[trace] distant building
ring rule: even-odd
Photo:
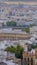
[[[34,27],[30,27],[30,33],[33,34],[37,34],[37,26],[32,26]]]
[[[20,30],[15,30],[17,29],[13,30],[10,28],[6,28],[8,29],[4,28],[4,29],[0,29],[0,39],[5,40],[3,39],[15,40],[23,40],[27,39],[31,37],[31,35],[27,34],[27,33]]]

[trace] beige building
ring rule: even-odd
[[[24,64],[29,65],[37,65],[37,49],[35,49],[35,53],[31,52],[33,53],[29,52],[23,52],[23,58]]]
[[[5,40],[9,40],[7,39],[12,40],[24,40],[30,38],[30,35],[24,34],[20,34],[8,33],[0,33],[0,39]]]
[[[20,30],[15,30],[17,29],[13,30],[10,28],[7,29],[3,28],[5,29],[0,29],[0,39],[5,40],[9,40],[7,39],[12,40],[23,40],[27,39],[31,37],[31,35],[27,34],[27,33]]]

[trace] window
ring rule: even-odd
[[[24,58],[24,61],[26,61],[26,58]]]
[[[31,57],[31,65],[33,65],[33,59]]]
[[[29,65],[29,64],[28,63],[28,65]]]
[[[36,58],[37,60],[37,55]]]
[[[29,57],[28,60],[29,62]]]

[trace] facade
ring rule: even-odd
[[[32,26],[34,27],[30,27],[30,33],[33,34],[37,34],[37,26]]]
[[[32,52],[24,52],[23,54],[23,58],[24,64],[29,65],[37,65],[37,49],[35,49],[35,54],[34,52],[30,53]]]
[[[30,38],[31,36],[27,34],[20,34],[8,33],[0,33],[0,40],[24,40]]]
[[[28,33],[21,31],[23,30],[18,30],[14,29],[14,30],[11,28],[3,28],[5,29],[0,29],[0,41],[1,39],[4,40],[23,40],[27,39],[31,37],[31,35],[27,34]]]
[[[23,56],[23,60],[26,65],[35,65],[35,64],[34,60],[35,56],[36,55],[28,53],[24,52]]]

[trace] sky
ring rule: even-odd
[[[35,5],[33,4],[37,5],[37,0],[0,0],[0,4],[2,2],[8,4],[14,4],[12,3],[17,4],[20,2],[22,2],[22,4],[24,4]]]
[[[37,0],[7,0],[10,1],[37,1]]]
[[[20,1],[31,2],[36,2],[37,0],[0,0],[0,2],[3,1],[3,2],[6,1]]]

